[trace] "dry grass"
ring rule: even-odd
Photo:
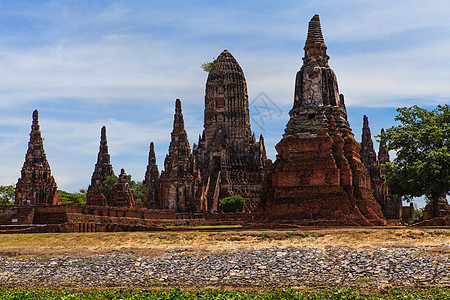
[[[250,230],[236,231],[230,231],[198,232],[194,231],[172,232],[130,232],[108,233],[76,233],[32,234],[6,234],[0,235],[0,255],[17,256],[49,256],[58,255],[87,256],[97,254],[103,254],[113,251],[143,255],[155,256],[163,254],[166,250],[183,250],[189,252],[220,252],[239,249],[250,248],[283,247],[317,247],[322,248],[338,246],[344,246],[352,248],[379,247],[434,247],[439,251],[450,252],[450,229],[425,228],[356,228],[348,229],[338,228],[336,229],[291,230],[270,230],[254,231]]]

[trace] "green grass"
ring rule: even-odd
[[[211,289],[207,290],[193,291],[187,291],[177,288],[170,290],[156,290],[148,291],[144,290],[116,289],[76,291],[68,290],[64,291],[47,289],[34,289],[30,290],[22,289],[0,289],[0,299],[189,299],[193,300],[200,299],[238,299],[242,300],[247,299],[315,299],[319,300],[370,299],[400,299],[404,300],[415,299],[450,299],[450,288],[435,288],[419,290],[393,289],[384,289],[368,291],[349,289],[336,289],[314,290],[309,291],[289,289],[277,289],[266,291],[256,291],[252,290],[238,291],[228,291]]]

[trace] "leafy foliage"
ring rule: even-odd
[[[62,204],[76,203],[81,204],[86,204],[86,195],[80,191],[79,193],[70,193],[65,191],[59,190],[58,189],[58,194]]]
[[[131,179],[131,175],[128,175],[128,181],[130,189],[133,195],[134,201],[135,199],[136,204],[141,204],[145,202],[146,200],[146,188],[142,181],[134,181]]]
[[[384,134],[380,135],[380,139],[385,139],[388,150],[397,150],[397,156],[392,163],[388,163],[387,166],[389,172],[387,176],[387,183],[392,193],[406,196],[406,198],[410,198],[425,195],[437,202],[437,198],[448,193],[450,189],[450,105],[439,106],[431,111],[415,106],[408,108],[397,108],[398,115],[394,119],[402,124],[388,128]]]
[[[132,180],[132,176],[131,175],[127,175],[127,180],[134,199],[136,203],[137,204],[141,204],[145,202],[146,200],[146,188],[143,183],[144,182],[138,181],[136,181]],[[114,176],[108,176],[105,181],[104,181],[100,187],[100,190],[107,199],[110,197],[114,184],[119,182],[119,180],[117,176],[113,175]]]
[[[0,205],[5,205],[13,204],[15,199],[15,185],[9,185],[7,186],[0,186]]]
[[[209,62],[202,63],[201,66],[204,71],[209,72],[210,72],[214,65],[215,65],[216,61],[216,59],[213,59],[213,61]]]
[[[114,175],[110,175],[112,176],[109,176],[104,180],[102,184],[99,188],[100,192],[104,193],[103,194],[106,198],[107,199],[109,198],[112,192],[112,189],[115,183],[118,183],[119,181],[118,177]]]
[[[224,212],[242,212],[244,208],[245,200],[241,195],[237,195],[233,196],[224,198],[219,201],[219,209]]]

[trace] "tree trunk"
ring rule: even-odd
[[[439,217],[439,196],[433,196],[432,199],[433,214],[433,218]]]

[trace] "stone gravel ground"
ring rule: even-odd
[[[181,251],[168,251],[159,257],[139,256],[115,252],[87,257],[70,257],[66,256],[48,257],[0,257],[0,287],[49,287],[53,288],[132,287],[138,288],[161,287],[248,287],[255,288],[286,287],[332,287],[417,286],[450,286],[450,247],[444,247],[444,251],[437,252],[430,248],[369,248],[356,250],[344,247],[334,247],[325,249],[304,247],[280,248],[273,248],[236,250],[217,253],[189,253]]]

